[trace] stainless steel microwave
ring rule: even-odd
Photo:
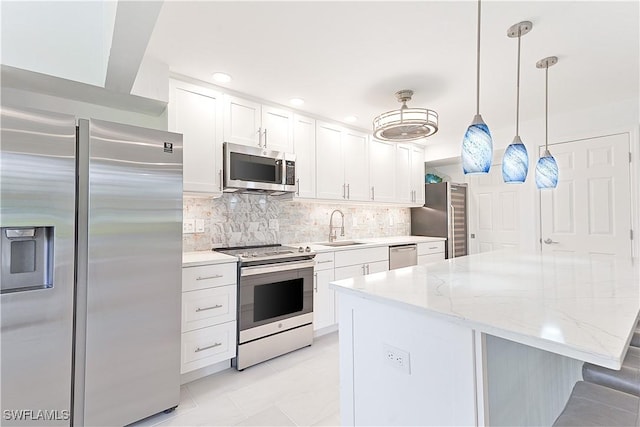
[[[294,192],[296,187],[295,182],[295,155],[282,152],[268,150],[256,147],[247,146],[225,142],[223,146],[223,180],[224,190],[228,192],[236,191],[270,193],[277,194]]]

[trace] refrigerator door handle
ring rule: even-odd
[[[452,245],[451,258],[455,258],[456,256],[455,249],[455,208],[452,203],[450,206],[451,210],[451,217],[450,221],[451,227]]]

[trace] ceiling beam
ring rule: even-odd
[[[105,81],[105,88],[117,92],[129,94],[134,84],[141,63],[164,1],[118,1],[113,36]]]

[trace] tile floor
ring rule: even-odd
[[[339,409],[338,334],[335,332],[315,339],[313,345],[248,368],[241,372],[231,369],[182,385],[180,406],[172,413],[155,415],[131,425],[136,427],[159,426],[340,426]]]

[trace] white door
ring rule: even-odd
[[[468,221],[471,235],[469,241],[469,253],[479,253],[508,248],[516,249],[520,247],[520,199],[524,186],[516,184],[505,184],[502,179],[501,164],[492,164],[489,174],[475,175],[469,175],[468,198],[469,214]],[[533,223],[530,229],[533,230]]]
[[[315,158],[315,120],[298,114],[294,114],[294,152],[296,156],[296,191],[295,196],[302,198],[316,198],[316,186],[315,181],[316,177]]]
[[[369,148],[369,177],[371,189],[370,200],[385,202],[393,202],[395,197],[395,158],[396,144],[392,142],[380,141],[371,138]]]
[[[270,106],[262,105],[262,143],[263,147],[269,150],[280,151],[288,153],[293,152],[293,112]]]
[[[341,139],[342,129],[336,126],[318,121],[316,124],[316,178],[317,198],[324,199],[344,200],[346,197],[346,191],[344,177],[344,169],[345,165],[342,150]]]
[[[258,147],[262,145],[261,128],[261,105],[255,102],[228,95],[225,95],[224,122],[224,141],[233,143]]]
[[[630,178],[629,149],[629,134],[625,133],[557,144],[553,145],[550,150],[558,162],[559,178],[557,189],[543,190],[540,195],[542,252],[567,252],[599,257],[615,255],[631,255]]]

